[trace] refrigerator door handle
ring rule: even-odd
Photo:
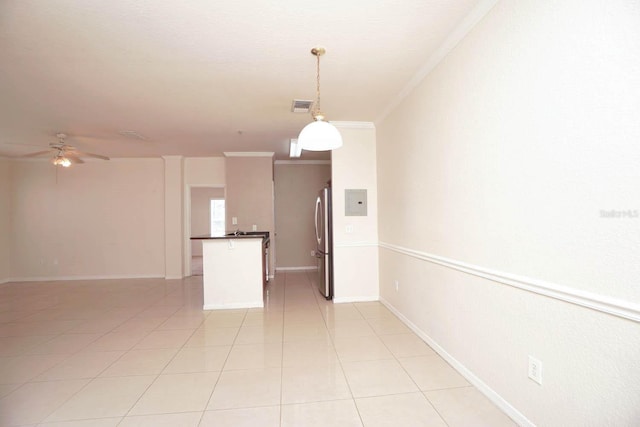
[[[317,244],[320,245],[321,243],[321,239],[319,233],[319,223],[318,225],[319,216],[318,218],[319,212],[319,208],[321,204],[321,200],[319,196],[316,201],[315,210],[315,229]]]

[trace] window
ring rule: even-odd
[[[211,234],[220,234],[225,232],[225,199],[210,199],[210,212],[211,230]]]

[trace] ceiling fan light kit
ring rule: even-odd
[[[66,143],[67,134],[59,133],[55,135],[58,139],[57,142],[49,144],[49,150],[41,151],[24,155],[21,157],[34,157],[42,155],[50,155],[52,151],[54,155],[50,162],[55,166],[59,166],[67,168],[74,164],[79,164],[84,163],[81,157],[89,157],[104,160],[109,160],[109,157],[97,154],[79,151],[74,147]]]
[[[325,49],[321,47],[316,47],[310,51],[317,59],[317,86],[315,108],[312,114],[314,121],[305,126],[300,133],[298,139],[298,144],[302,149],[310,151],[329,151],[341,147],[343,143],[341,135],[337,128],[325,120],[325,116],[320,109],[320,57],[326,53]]]

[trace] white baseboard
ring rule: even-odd
[[[218,310],[233,309],[256,308],[263,308],[264,304],[262,300],[258,301],[245,303],[223,304],[206,304],[203,306],[203,310]]]
[[[185,278],[182,276],[165,276],[164,279],[167,280],[179,280]]]
[[[371,296],[349,297],[337,297],[333,296],[333,302],[336,303],[347,303],[366,302],[370,302],[379,301],[379,297],[377,296]]]
[[[88,280],[107,280],[130,279],[161,279],[164,277],[160,275],[94,275],[90,276],[47,276],[27,277],[9,278],[6,282],[34,282],[57,281],[65,281]]]
[[[381,297],[379,301],[391,311],[406,325],[433,349],[455,369],[491,401],[517,423],[520,427],[535,427],[535,424],[530,421],[520,412],[468,369],[465,366],[452,356],[442,347],[428,335],[408,319],[390,303]]]
[[[0,280],[0,285],[3,284],[11,282],[11,279],[4,279]]]

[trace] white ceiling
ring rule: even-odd
[[[59,131],[70,135],[69,142],[81,150],[117,157],[148,157],[164,155],[215,156],[224,151],[275,151],[277,158],[288,158],[288,139],[295,138],[311,116],[289,112],[293,99],[315,99],[316,62],[309,49],[321,45],[328,50],[321,60],[322,109],[331,121],[375,121],[462,19],[472,10],[479,0],[246,0],[228,1],[204,0],[1,0],[0,5],[0,155],[15,156],[46,148]],[[143,140],[120,135],[120,131],[134,131],[147,138]],[[324,158],[326,153],[303,152],[303,159]]]

